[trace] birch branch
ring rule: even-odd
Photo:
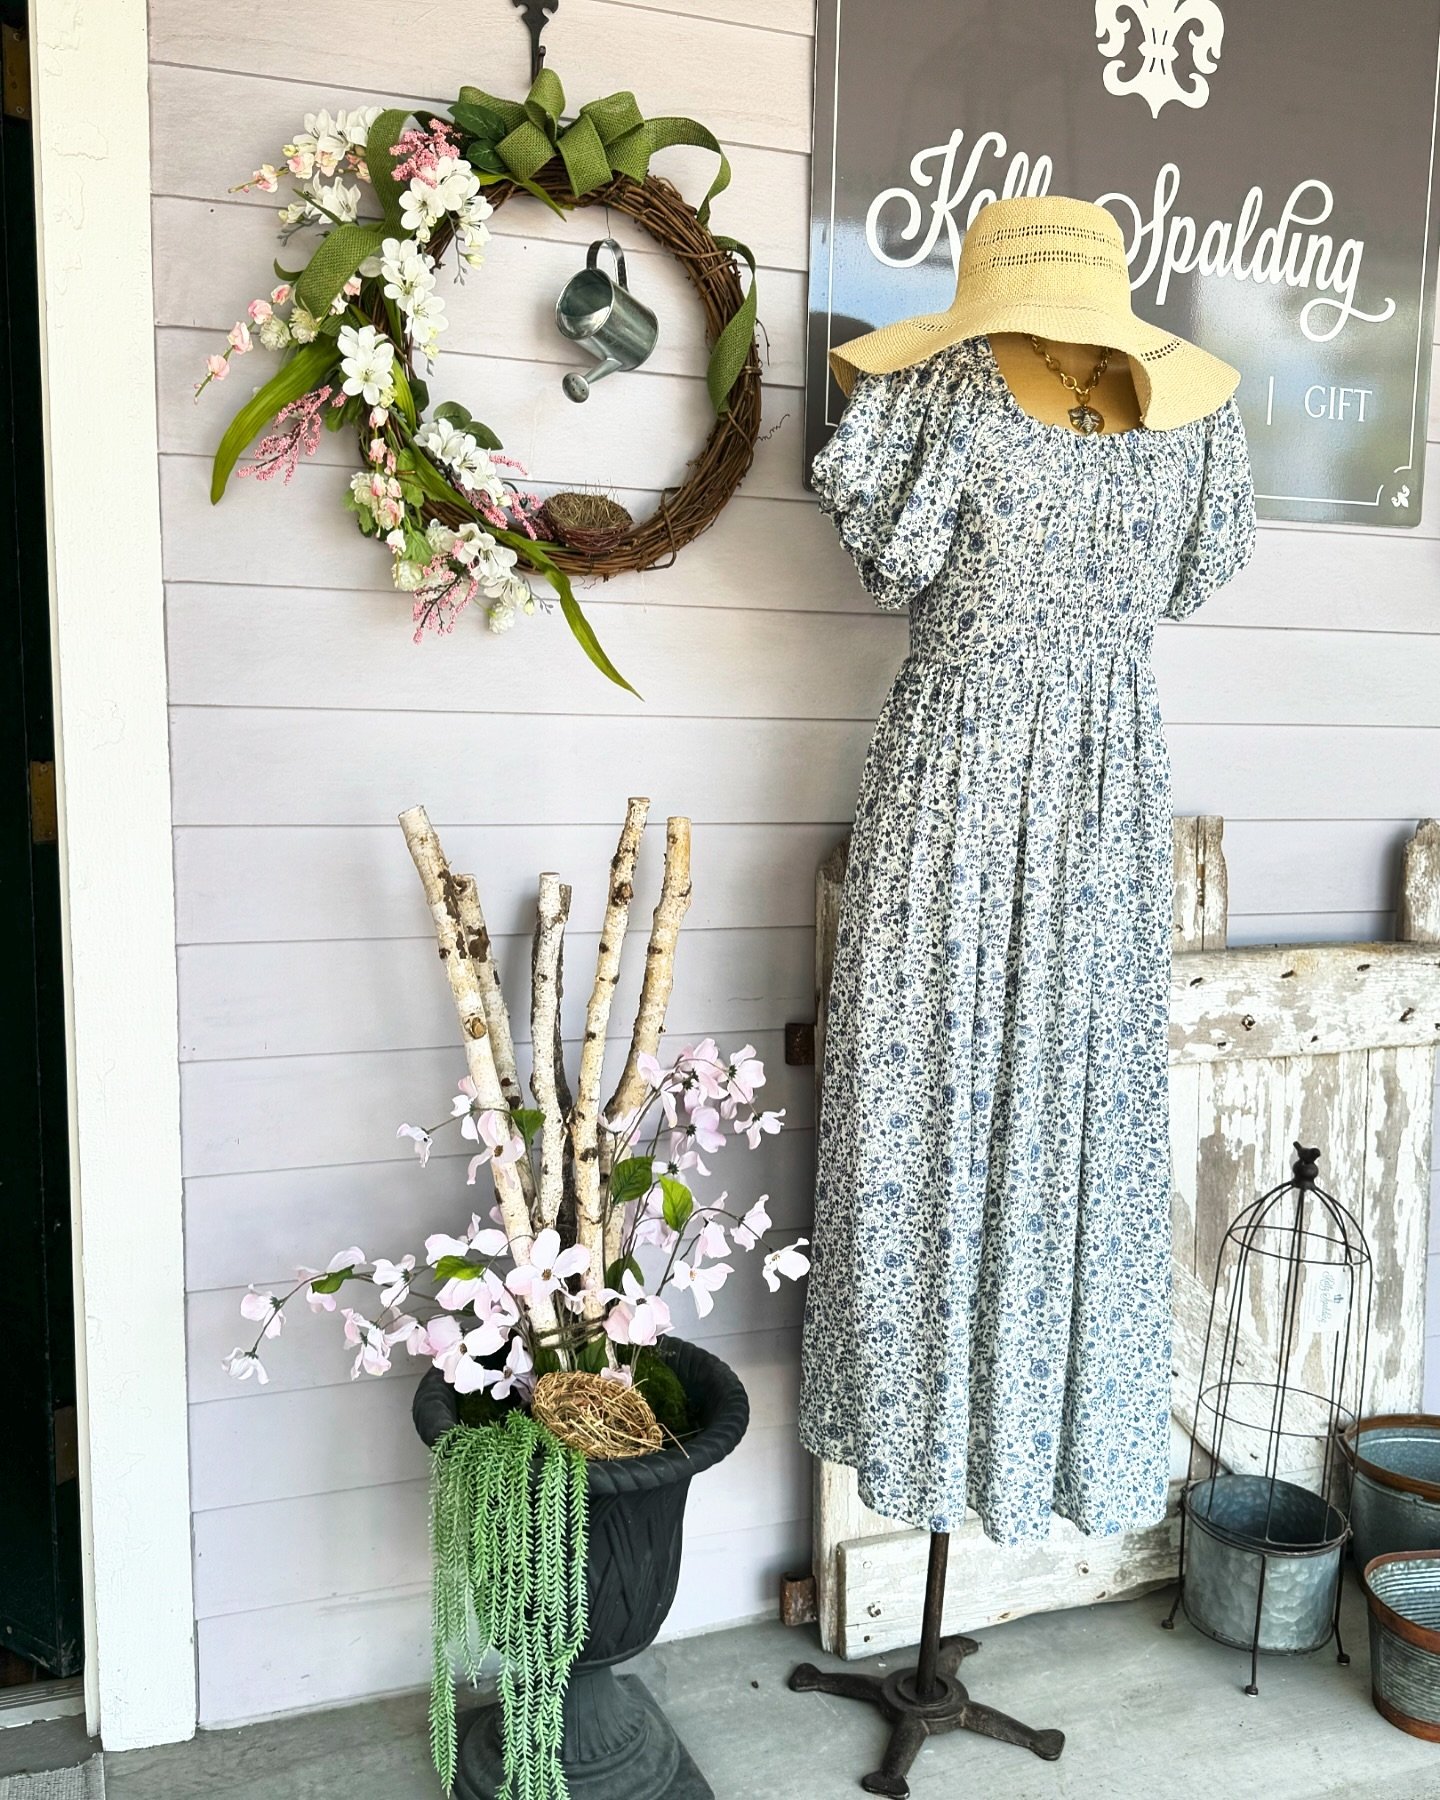
[[[476,974],[495,1067],[506,1107],[512,1110],[524,1106],[524,1092],[519,1080],[510,1018],[494,961],[492,943],[488,932],[474,876],[458,874],[456,881],[461,926],[465,935],[466,950]],[[526,1154],[515,1165],[525,1197],[528,1215],[533,1219],[536,1194],[534,1171]]]
[[[537,1223],[541,1229],[557,1225],[564,1195],[564,1167],[567,1141],[566,1118],[560,1099],[563,1066],[559,1022],[559,965],[570,894],[553,871],[539,874],[537,917],[532,958],[531,1038],[533,1058],[531,1083],[536,1103],[543,1114]]]
[[[577,1240],[590,1254],[590,1279],[597,1287],[603,1283],[605,1240],[599,1143],[600,1096],[606,1036],[633,890],[635,863],[648,812],[648,799],[632,797],[628,802],[626,816],[612,864],[607,904],[600,936],[595,980],[587,1009],[571,1126],[577,1186]],[[586,1305],[586,1317],[598,1317],[603,1309],[593,1298]]]
[[[621,1078],[604,1112],[608,1120],[632,1111],[645,1097],[646,1085],[637,1065],[642,1054],[656,1055],[672,991],[678,934],[691,901],[691,821],[677,815],[667,820],[665,860],[661,891],[653,917],[643,981],[630,1047]],[[618,1258],[624,1221],[618,1208],[606,1222],[605,1264],[607,1268]],[[602,1177],[608,1174],[612,1144],[607,1133],[601,1144]]]
[[[423,887],[437,936],[439,954],[449,982],[464,1038],[467,1068],[479,1104],[483,1109],[508,1110],[496,1067],[480,983],[462,918],[460,882],[447,865],[438,837],[423,807],[415,807],[400,815],[400,823]],[[533,1226],[515,1165],[491,1162],[490,1166],[505,1229],[513,1244],[523,1248],[533,1237]],[[558,1325],[553,1301],[526,1301],[526,1311],[536,1332],[554,1333]]]

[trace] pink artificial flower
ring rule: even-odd
[[[754,1091],[765,1084],[765,1074],[763,1062],[757,1058],[754,1046],[748,1044],[731,1056],[728,1074],[728,1085],[730,1098],[749,1105],[753,1100]]]
[[[248,325],[243,321],[238,321],[230,330],[227,341],[236,353],[243,354],[248,353],[252,347],[252,343]]]
[[[768,1195],[762,1195],[746,1213],[740,1224],[733,1228],[731,1235],[734,1243],[749,1252],[772,1227],[767,1208]]]
[[[323,425],[323,407],[332,390],[326,385],[282,408],[276,418],[278,430],[265,436],[256,447],[252,461],[239,469],[239,474],[266,481],[281,473],[284,484],[288,486],[302,454],[313,455],[318,447]]]
[[[658,1091],[663,1085],[670,1073],[653,1054],[641,1053],[637,1058],[637,1071],[652,1090]]]
[[[252,1350],[237,1347],[223,1359],[222,1366],[234,1379],[242,1381],[254,1378],[262,1386],[268,1384],[269,1377],[258,1357]]]
[[[344,1341],[349,1345],[357,1347],[357,1353],[351,1372],[351,1380],[356,1379],[362,1372],[376,1376],[386,1373],[390,1367],[389,1345],[383,1330],[378,1324],[351,1308],[344,1308],[341,1313],[345,1321]]]
[[[713,1261],[727,1254],[729,1248],[726,1230],[717,1218],[707,1216],[696,1238],[694,1248],[694,1259],[697,1264],[703,1260]],[[717,1207],[726,1198],[722,1193],[716,1203]]]
[[[585,1272],[589,1263],[589,1251],[578,1244],[562,1251],[558,1231],[547,1227],[531,1243],[526,1261],[517,1265],[505,1278],[505,1285],[512,1293],[534,1299],[543,1299],[556,1292],[568,1278]]]
[[[397,1264],[385,1258],[377,1258],[370,1277],[374,1284],[381,1289],[380,1298],[382,1306],[388,1309],[394,1306],[409,1292],[410,1276],[416,1265],[414,1255],[408,1254]]]
[[[762,1135],[776,1135],[780,1133],[785,1112],[783,1108],[776,1111],[765,1111],[746,1120],[734,1120],[735,1133],[745,1135],[751,1150],[759,1147]]]
[[[493,1398],[498,1401],[507,1398],[517,1386],[523,1391],[529,1386],[528,1378],[534,1369],[533,1361],[522,1339],[517,1335],[512,1340],[501,1377],[495,1382],[491,1390]]]
[[[718,1110],[710,1106],[697,1106],[691,1114],[689,1129],[700,1149],[710,1153],[716,1152],[724,1148],[726,1140]]]
[[[256,1291],[252,1288],[241,1300],[240,1309],[242,1316],[256,1323],[263,1323],[263,1336],[269,1340],[280,1336],[284,1320],[282,1304],[274,1294]]]
[[[432,1147],[432,1140],[429,1134],[421,1128],[403,1123],[397,1130],[397,1137],[409,1138],[414,1140],[422,1168],[427,1165]]]
[[[336,1309],[337,1302],[335,1293],[315,1293],[312,1279],[322,1274],[333,1274],[343,1269],[352,1268],[364,1263],[366,1259],[362,1250],[357,1246],[351,1246],[332,1257],[325,1272],[302,1268],[298,1273],[302,1280],[310,1280],[313,1284],[307,1289],[306,1298],[312,1310],[332,1312]]]
[[[247,308],[248,317],[252,323],[259,324],[270,318],[273,312],[272,305],[268,302],[258,298],[251,301]]]
[[[290,283],[282,283],[272,290],[270,297],[272,304],[276,306],[284,305],[289,299],[292,291]]]
[[[772,1293],[779,1290],[781,1276],[791,1280],[797,1280],[809,1271],[810,1260],[801,1253],[800,1247],[810,1242],[802,1236],[788,1247],[768,1253],[764,1260],[762,1274]]]
[[[721,1287],[732,1271],[728,1263],[718,1263],[704,1267],[687,1263],[684,1259],[677,1259],[672,1267],[671,1284],[681,1288],[687,1288],[693,1293],[698,1317],[707,1317],[713,1307],[713,1293]]]
[[[206,358],[206,366],[209,378],[218,381],[223,381],[228,376],[229,370],[228,360],[225,356],[216,354]]]
[[[635,1345],[649,1345],[671,1330],[671,1316],[667,1303],[658,1296],[647,1296],[631,1269],[627,1268],[622,1278],[623,1297],[614,1295],[614,1290],[606,1290],[606,1294],[619,1300],[606,1317],[604,1328],[613,1341]]]

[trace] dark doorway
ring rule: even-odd
[[[0,565],[4,580],[0,607],[0,1247],[6,1272],[6,1368],[0,1395],[0,1684],[77,1674],[83,1654],[63,975],[42,419],[34,170],[25,0],[0,0],[4,100],[0,150]]]

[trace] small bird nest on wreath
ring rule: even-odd
[[[536,1384],[532,1402],[533,1416],[560,1441],[595,1459],[619,1459],[644,1455],[662,1447],[662,1430],[648,1401],[635,1389],[601,1375],[584,1371],[563,1371],[544,1374]]]
[[[550,496],[545,503],[545,515],[556,538],[562,545],[585,554],[599,554],[613,547],[633,528],[634,522],[628,511],[617,502],[601,494],[567,491]]]

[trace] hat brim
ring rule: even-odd
[[[1107,345],[1129,356],[1143,425],[1150,429],[1168,429],[1207,416],[1232,396],[1239,384],[1240,373],[1220,358],[1132,314],[1081,302],[1059,305],[1054,302],[958,304],[945,311],[902,320],[849,341],[829,353],[830,368],[848,398],[860,373],[887,374],[916,364],[963,340],[1008,331],[1032,333],[1053,341]]]

